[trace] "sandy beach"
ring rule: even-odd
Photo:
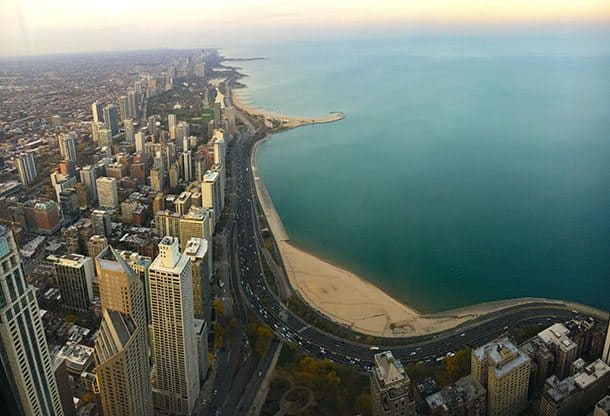
[[[311,307],[336,322],[364,334],[376,336],[391,337],[422,336],[450,329],[475,318],[516,305],[540,302],[566,304],[565,302],[538,298],[524,298],[484,303],[443,312],[426,315],[407,305],[398,301],[380,289],[350,271],[319,258],[301,249],[292,243],[260,175],[257,164],[257,153],[260,145],[268,139],[256,143],[252,153],[251,164],[257,195],[271,230],[277,242],[291,286]],[[281,117],[247,105],[237,94],[233,93],[233,102],[236,107],[249,114],[267,117]],[[292,118],[297,121],[310,119]]]
[[[253,107],[242,97],[238,91],[232,89],[232,94],[231,94],[234,105],[243,111],[253,116],[261,116],[265,118],[265,122],[269,126],[277,125],[276,129],[287,129],[294,128],[305,125],[320,124],[328,123],[338,121],[345,118],[345,114],[341,112],[331,112],[328,116],[315,118],[298,117],[285,115],[276,113]]]

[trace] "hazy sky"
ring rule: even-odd
[[[293,39],[310,39],[443,31],[506,28],[573,25],[610,26],[610,0],[299,0],[29,0],[0,0],[0,56],[167,47],[183,48],[227,45],[247,41],[269,41]]]

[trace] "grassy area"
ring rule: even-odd
[[[444,387],[452,384],[456,381],[470,373],[471,357],[471,350],[467,347],[456,352],[454,356],[450,357],[440,362],[436,362],[428,364],[419,361],[416,365],[407,366],[406,370],[413,383],[418,383],[428,378],[433,378],[440,387]]]
[[[271,415],[279,409],[279,401],[284,394],[292,402],[302,406],[308,402],[308,397],[313,393],[313,405],[305,408],[298,414],[309,415],[371,415],[371,409],[368,376],[362,375],[350,367],[333,363],[328,360],[317,359],[302,353],[296,349],[288,347],[282,349],[263,411],[262,415]]]

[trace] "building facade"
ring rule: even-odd
[[[191,264],[188,257],[179,252],[178,239],[173,237],[164,237],[159,244],[159,254],[152,263],[149,269],[149,285],[154,369],[153,374],[153,401],[156,408],[167,413],[179,415],[191,415],[199,393],[199,364],[195,339],[193,296]]]
[[[11,412],[23,416],[33,416],[64,415],[53,371],[53,364],[48,349],[34,288],[26,283],[20,257],[11,230],[0,225],[0,379],[2,387],[0,397]]]
[[[390,351],[375,354],[374,359],[374,366],[370,376],[370,382],[372,409],[372,416],[416,416],[415,403],[410,395],[411,385],[410,380],[404,368],[399,360],[395,359]]]

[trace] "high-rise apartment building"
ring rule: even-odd
[[[394,357],[390,350],[382,353],[375,354],[374,359],[374,366],[370,375],[370,384],[372,408],[372,416],[416,416],[415,403],[410,395],[411,384],[410,379],[400,361]]]
[[[102,407],[105,415],[144,416],[152,415],[152,397],[147,336],[145,296],[144,286],[141,280],[112,247],[108,247],[95,258],[103,312],[103,318],[95,345],[96,372]]]
[[[196,319],[201,319],[206,322],[210,322],[211,297],[210,282],[211,256],[208,250],[209,245],[207,240],[203,238],[190,238],[186,243],[183,253],[188,257],[191,263],[193,291],[194,309],[194,315]]]
[[[164,237],[159,244],[159,254],[154,260],[149,269],[149,286],[154,370],[153,375],[153,400],[155,407],[167,413],[179,415],[191,415],[196,400],[199,395],[199,364],[195,339],[193,294],[191,264],[188,257],[180,253],[177,238],[171,237]]]
[[[179,233],[181,249],[183,251],[186,247],[187,241],[192,238],[203,238],[212,241],[212,232],[210,224],[210,213],[207,209],[194,207],[191,207],[189,211],[179,219]],[[164,235],[175,235],[173,234],[161,234]]]
[[[211,229],[213,230],[223,208],[224,202],[221,197],[220,181],[218,172],[207,171],[203,178],[202,187],[202,206],[214,211],[214,217],[212,222]]]
[[[62,134],[59,139],[59,146],[60,152],[64,159],[72,162],[76,162],[77,158],[76,151],[76,144],[75,142],[76,138],[74,134],[70,133],[71,134]]]
[[[93,225],[94,233],[108,237],[112,234],[112,224],[110,215],[107,211],[103,210],[93,210],[91,214],[91,218]]]
[[[119,99],[119,115],[121,120],[124,120],[131,117],[129,107],[128,97],[126,96],[120,96]]]
[[[134,143],[135,137],[135,130],[134,126],[133,119],[129,118],[125,119],[123,119],[123,123],[125,135],[125,140],[129,143]]]
[[[90,203],[95,203],[98,199],[97,195],[96,174],[94,167],[90,165],[88,165],[80,169],[80,182],[86,186],[89,197]]]
[[[511,416],[517,414],[526,407],[530,373],[530,358],[516,347],[508,338],[502,338],[484,345],[472,351],[471,366],[472,375],[488,390],[488,402],[487,407],[489,416]]]
[[[118,187],[116,178],[105,177],[101,177],[96,179],[97,192],[98,196],[98,203],[100,207],[107,208],[117,208],[119,205],[118,191]]]
[[[92,283],[95,272],[93,262],[91,258],[78,254],[67,254],[58,258],[54,258],[54,266],[57,283],[61,294],[62,304],[72,309],[81,310],[87,310],[90,308],[93,295]]]
[[[37,172],[33,152],[26,152],[28,153],[23,153],[16,158],[18,171],[20,180],[25,187],[30,184],[37,178]]]
[[[113,104],[108,104],[103,110],[105,128],[110,130],[112,136],[118,134],[119,128],[119,113],[117,107]]]
[[[193,179],[193,160],[192,153],[190,150],[182,153],[182,161],[183,173],[182,177],[187,183],[192,181]]]
[[[59,203],[63,221],[62,222],[64,227],[69,226],[77,222],[80,218],[80,203],[78,197],[77,192],[75,188],[67,188],[59,193]]]
[[[571,364],[578,358],[578,346],[569,336],[570,332],[566,326],[561,323],[557,323],[538,333],[537,337],[547,346],[554,356],[554,374],[561,379],[565,377],[569,374]]]
[[[92,110],[93,122],[96,123],[100,123],[104,121],[104,117],[103,108],[102,104],[96,101],[92,105]]]
[[[0,397],[11,413],[23,416],[62,416],[63,412],[54,374],[52,361],[48,349],[34,288],[26,283],[19,252],[11,231],[6,227],[0,225],[0,309],[0,381],[2,386]]]
[[[92,258],[94,262],[96,260],[94,259],[108,247],[108,241],[106,237],[102,235],[98,235],[96,234],[89,238],[87,245],[88,256]]]
[[[181,215],[186,214],[192,206],[192,192],[183,191],[174,201],[174,210]]]
[[[127,95],[128,99],[128,103],[130,118],[136,118],[139,116],[138,111],[138,97],[137,92],[133,90],[129,90]]]
[[[135,134],[135,144],[136,152],[141,154],[144,150],[144,146],[146,139],[145,134],[140,131]]]

